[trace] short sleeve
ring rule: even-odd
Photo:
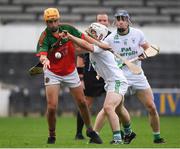
[[[37,56],[41,53],[47,53],[48,49],[48,41],[45,30],[44,33],[43,31],[39,39],[36,50],[37,52]]]
[[[94,49],[93,53],[99,53],[103,51],[105,51],[99,47],[95,45],[94,46],[93,45]]]
[[[140,29],[139,31],[140,40],[139,44],[142,45],[146,43],[147,41],[144,34]]]

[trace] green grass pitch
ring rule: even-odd
[[[152,139],[152,134],[151,129],[149,125],[147,117],[132,117],[132,126],[137,135],[136,139],[132,143],[128,145],[122,144],[124,145],[110,145],[109,143],[112,138],[112,134],[108,122],[104,127],[100,134],[104,142],[104,143],[100,145],[94,144],[87,144],[88,140],[87,136],[85,141],[78,141],[74,140],[75,131],[76,127],[76,121],[75,117],[62,117],[58,117],[57,124],[57,133],[56,131],[57,139],[56,144],[52,145],[46,145],[48,131],[47,130],[47,125],[45,117],[37,118],[31,118],[33,117],[25,118],[0,118],[0,148],[9,148],[13,147],[20,148],[35,148],[33,147],[42,148],[47,148],[45,147],[54,148],[174,148],[172,147],[180,148],[180,117],[161,117],[160,122],[161,120],[161,135],[165,138],[166,142],[165,144],[153,144]],[[85,130],[84,133],[85,135]]]

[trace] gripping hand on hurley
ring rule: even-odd
[[[43,65],[43,70],[47,70],[45,69],[50,68],[50,62],[46,55],[41,55],[39,59],[40,59],[40,61]]]

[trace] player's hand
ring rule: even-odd
[[[143,60],[147,58],[145,56],[143,52],[142,54],[138,56],[138,60]]]
[[[42,63],[43,65],[43,70],[47,70],[45,69],[50,68],[50,63],[49,59],[47,59]]]
[[[41,55],[40,57],[40,61],[43,65],[43,70],[47,70],[45,69],[50,68],[50,62],[48,58],[44,55]]]
[[[69,34],[67,30],[64,30],[59,34],[62,39],[69,39],[70,34]]]

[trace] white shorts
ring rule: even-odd
[[[119,94],[123,96],[124,96],[125,92],[126,93],[128,86],[129,85],[125,82],[122,82],[118,80],[116,81],[110,82],[106,82],[105,87],[104,87],[106,91],[107,92],[111,91]]]
[[[150,88],[149,82],[148,81],[145,75],[144,76],[144,72],[140,73],[142,74],[135,75],[137,74],[128,73],[124,72],[124,76],[125,76],[128,82],[129,87],[130,87],[134,90],[143,90],[149,88]]]
[[[66,86],[70,88],[74,88],[77,87],[81,85],[81,80],[80,82],[79,76],[77,72],[77,69],[74,70],[71,74],[64,76],[60,76],[55,74],[47,69],[44,72],[44,84],[47,85],[60,84],[64,84],[62,85]]]

